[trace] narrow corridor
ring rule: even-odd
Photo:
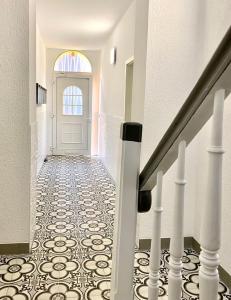
[[[38,180],[36,231],[32,254],[30,255],[9,257],[4,256],[0,257],[0,299],[9,300],[27,300],[31,299],[44,300],[71,300],[88,299],[93,300],[110,299],[111,252],[112,248],[113,226],[115,203],[115,187],[107,172],[100,161],[81,156],[71,157],[50,157],[41,170]],[[184,257],[184,274],[183,299],[198,299],[198,279],[197,275],[199,262],[198,257],[194,251],[189,249],[184,252],[188,255]],[[136,251],[134,281],[136,299],[147,299],[147,289],[149,253]],[[169,255],[168,251],[162,251],[161,266],[160,295],[163,300],[167,299],[166,292],[167,270]],[[227,289],[224,285],[220,284],[221,299],[231,299],[227,293]]]

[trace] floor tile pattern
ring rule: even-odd
[[[31,299],[38,300],[106,300],[110,299],[110,281],[112,257],[112,244],[115,201],[115,187],[110,177],[100,161],[81,156],[72,157],[54,156],[48,158],[48,162],[44,164],[39,176],[37,184],[37,201],[36,230],[32,254],[23,256],[0,256],[0,300],[27,300]],[[184,279],[182,299],[187,300],[193,300],[198,299],[198,269],[199,263],[198,256],[192,249],[185,250],[183,275]],[[135,250],[134,287],[135,299],[147,299],[147,289],[149,258],[149,252]],[[162,251],[159,295],[162,300],[167,300],[167,278],[169,258],[169,251]],[[220,283],[220,299],[231,299],[228,289],[224,284]]]

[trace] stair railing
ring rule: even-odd
[[[161,236],[162,187],[163,176],[177,159],[177,168],[173,222],[170,246],[169,278],[168,295],[168,300],[180,300],[182,292],[182,259],[184,247],[183,222],[184,210],[185,168],[185,151],[187,146],[194,138],[211,116],[213,116],[211,139],[211,145],[208,150],[209,159],[207,193],[202,215],[200,267],[199,274],[199,286],[200,300],[217,300],[219,279],[218,271],[221,230],[221,209],[222,169],[222,156],[224,152],[222,146],[224,101],[230,92],[231,80],[231,27],[230,27],[209,63],[192,91],[155,150],[138,178],[139,170],[141,134],[142,128],[141,124],[133,123],[124,123],[122,129],[123,148],[122,155],[120,193],[117,207],[115,225],[112,276],[111,299],[116,300],[133,300],[133,264],[135,248],[136,234],[137,210],[144,213],[151,208],[151,191],[156,186],[156,196],[153,202],[153,228],[150,261],[150,271],[148,285],[148,300],[158,300],[158,289]]]

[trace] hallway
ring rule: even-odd
[[[113,224],[115,204],[115,187],[105,168],[99,160],[87,158],[83,156],[70,157],[60,156],[48,157],[48,162],[44,164],[38,179],[37,190],[37,202],[36,231],[32,254],[18,257],[0,257],[0,299],[9,300],[24,300],[35,299],[40,300],[89,299],[93,300],[110,299],[111,252],[112,248]],[[197,299],[197,280],[198,256],[191,250],[186,250],[187,257],[184,257],[184,274],[183,299]],[[147,299],[147,289],[149,253],[136,251],[134,278],[136,299]],[[166,291],[163,286],[167,284],[167,268],[169,256],[168,251],[163,251],[161,262],[161,282],[160,295],[163,300],[167,299]],[[230,299],[225,286],[220,284],[221,299]]]

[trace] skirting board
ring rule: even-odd
[[[184,247],[187,248],[191,248],[195,250],[199,255],[200,251],[200,244],[192,237],[185,237],[184,240]],[[220,266],[219,267],[219,274],[222,281],[227,285],[230,290],[231,288],[231,276],[225,269]],[[143,251],[144,250],[150,250],[151,246],[151,240],[149,239],[140,239],[139,242],[139,250]],[[169,249],[170,242],[170,238],[161,238],[161,249]]]
[[[30,247],[29,243],[17,243],[15,244],[0,244],[0,255],[12,255],[25,254],[29,254],[30,252]]]

